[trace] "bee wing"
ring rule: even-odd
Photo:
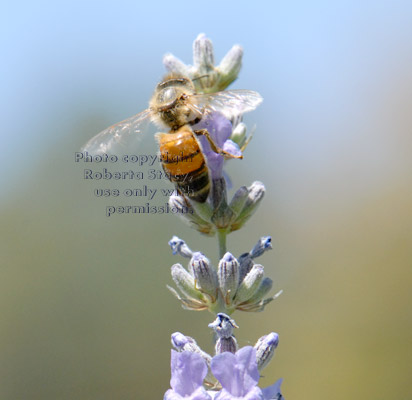
[[[144,129],[146,125],[150,120],[151,111],[147,109],[139,113],[118,123],[107,128],[92,138],[82,147],[81,151],[86,151],[93,155],[97,155],[105,153],[113,153],[117,151],[120,152],[125,150],[132,145],[134,141],[139,140],[139,135]]]
[[[223,114],[226,118],[231,119],[241,114],[254,110],[263,100],[260,94],[254,91],[248,90],[231,90],[229,91],[223,91],[211,94],[199,94],[193,95],[193,104],[195,104],[196,110],[198,113],[202,113],[202,109],[208,109],[213,111],[217,111]]]

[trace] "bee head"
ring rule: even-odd
[[[190,95],[194,93],[194,89],[193,84],[190,80],[184,77],[179,77],[172,75],[168,75],[162,82],[158,84],[156,88],[154,97],[155,97],[154,101],[159,111],[165,111],[172,108],[176,106],[177,102],[185,95]]]
[[[194,87],[192,81],[189,79],[184,77],[172,75],[168,75],[157,86],[150,103],[150,108],[158,122],[165,124],[175,130],[185,124],[186,124],[191,111],[187,106],[187,98],[195,93]]]
[[[167,87],[162,89],[157,93],[156,97],[156,101],[157,107],[159,111],[166,111],[176,106],[177,101],[179,97],[179,94],[175,87]]]

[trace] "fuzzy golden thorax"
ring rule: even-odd
[[[171,75],[167,75],[162,82],[158,84],[150,101],[150,108],[154,121],[161,125],[165,125],[174,132],[197,117],[195,114],[191,98],[195,93],[194,85],[190,79],[181,76]]]

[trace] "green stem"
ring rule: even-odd
[[[226,235],[227,237],[226,229],[219,229],[218,232],[219,251],[219,259],[223,258],[223,257],[226,252]]]

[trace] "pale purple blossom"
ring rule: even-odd
[[[280,387],[283,379],[280,379],[274,384],[264,389],[260,389],[257,385],[260,377],[257,366],[256,355],[256,350],[250,346],[246,346],[239,350],[235,354],[228,352],[222,353],[212,358],[211,365],[211,369],[214,376],[220,383],[223,388],[219,391],[206,391],[202,386],[207,373],[207,364],[200,354],[187,351],[179,352],[172,350],[172,359],[171,363],[172,375],[170,383],[172,388],[167,391],[164,397],[164,400],[256,400],[279,400],[284,399],[281,394]]]
[[[281,393],[280,388],[283,379],[279,379],[276,383],[266,388],[262,389],[263,394],[264,396],[264,400],[285,400]]]
[[[211,396],[206,391],[203,387],[203,381],[207,374],[207,364],[199,354],[186,351],[182,352],[177,352],[172,349],[171,358],[171,388],[164,394],[164,400],[211,400]]]
[[[254,400],[263,400],[263,393],[257,386],[259,379],[259,373],[257,368],[256,355],[256,350],[250,346],[242,348],[234,354],[227,352],[218,355],[213,358],[211,364],[212,372],[222,385],[222,389],[214,400],[231,400],[235,399]]]
[[[209,133],[212,139],[217,146],[231,154],[237,156],[241,155],[238,145],[228,138],[232,135],[232,123],[220,113],[216,112],[212,112],[205,117],[197,124],[193,126],[193,130],[197,130],[206,129]],[[198,136],[202,147],[202,151],[206,158],[207,164],[213,180],[218,179],[222,177],[222,173],[224,158],[224,156],[213,151],[206,137],[202,136]]]

